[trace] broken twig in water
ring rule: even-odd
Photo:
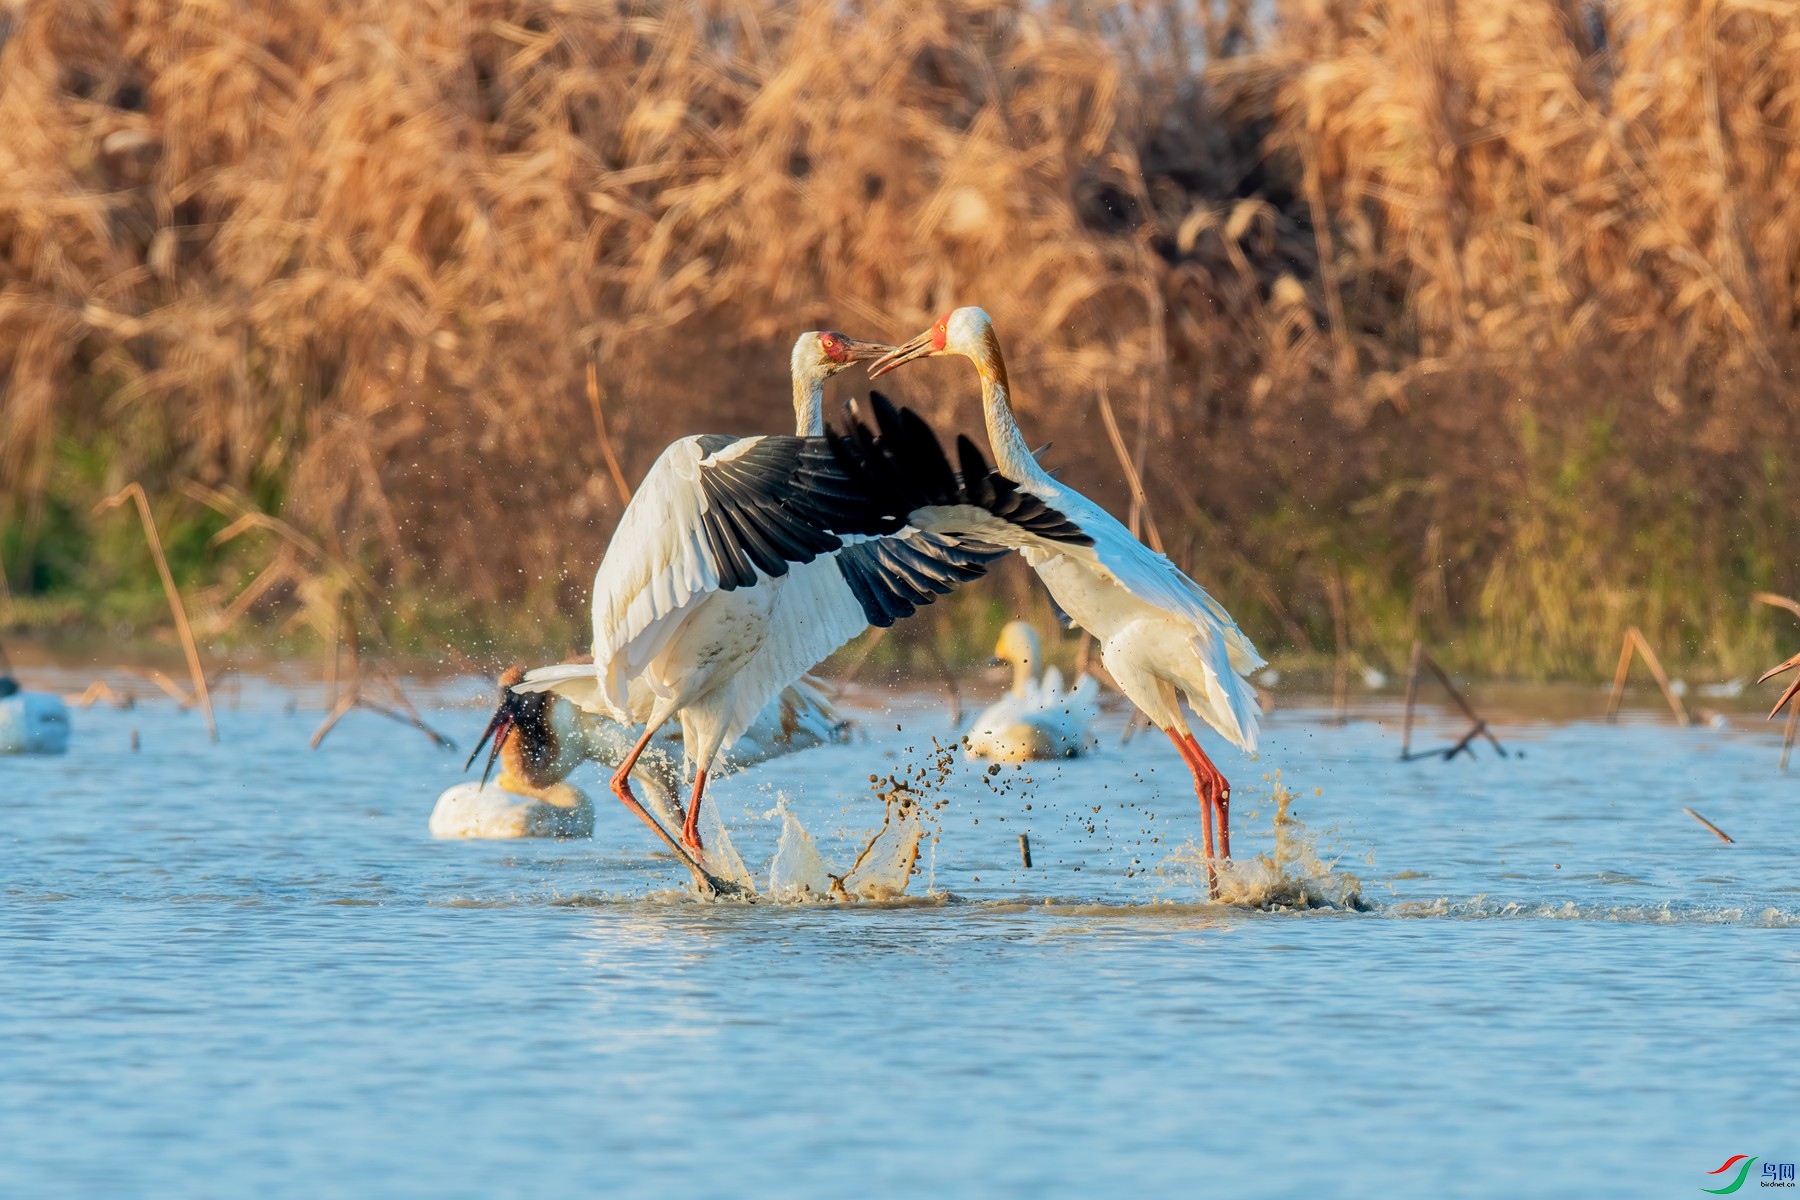
[[[1029,870],[1033,866],[1028,835],[1021,832],[1018,837],[1022,868]]]
[[[194,690],[205,718],[211,742],[218,743],[218,732],[205,676],[185,609],[171,573],[154,520],[146,493],[140,484],[134,481],[119,492],[96,505],[93,511],[98,516],[130,500],[134,501],[168,601],[187,660],[194,686]]]
[[[340,680],[338,666],[339,646],[335,643],[329,663],[328,682],[330,711],[309,741],[310,748],[316,750],[331,731],[352,708],[361,708],[417,729],[442,749],[455,749],[453,742],[427,725],[396,682],[381,667],[374,667],[365,675],[360,656],[360,645],[354,611],[346,594],[340,613],[339,630],[349,635],[338,642],[348,644],[351,675],[347,681]],[[378,702],[364,694],[365,684],[370,677],[381,684],[392,699],[395,708]]]
[[[97,702],[104,702],[115,708],[122,709],[134,707],[135,701],[131,695],[116,691],[105,680],[95,680],[81,693],[64,694],[65,703],[72,707],[88,708]]]
[[[1691,808],[1684,806],[1683,811],[1705,827],[1725,843],[1735,844],[1734,839],[1706,818]]]
[[[1446,762],[1466,751],[1473,757],[1472,743],[1476,737],[1486,737],[1500,757],[1508,757],[1507,752],[1481,716],[1455,686],[1447,674],[1424,649],[1421,641],[1415,640],[1411,654],[1405,696],[1401,760],[1406,761],[1441,756]],[[1457,742],[1448,747],[1416,752],[1411,751],[1410,742],[1418,691],[1419,673],[1421,666],[1430,671],[1460,710],[1471,721],[1471,726]]]
[[[1606,721],[1614,721],[1622,701],[1624,689],[1634,651],[1642,657],[1679,724],[1684,727],[1692,724],[1692,720],[1681,701],[1674,691],[1661,663],[1638,628],[1633,626],[1626,631],[1622,640],[1621,652],[1608,702]]]

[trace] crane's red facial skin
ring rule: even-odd
[[[939,318],[932,331],[932,346],[935,351],[944,351],[947,340],[947,327],[951,314],[948,313]]]
[[[847,364],[849,360],[842,339],[843,335],[830,332],[820,333],[820,344],[823,351],[831,361],[841,364]]]

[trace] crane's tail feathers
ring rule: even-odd
[[[1253,753],[1257,745],[1261,712],[1254,685],[1234,669],[1227,640],[1216,635],[1202,638],[1199,648],[1204,668],[1206,696],[1216,729],[1245,753]]]

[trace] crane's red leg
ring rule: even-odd
[[[698,821],[708,771],[702,768],[697,770],[691,800],[685,817],[682,836],[683,842],[697,853],[703,851],[702,843],[698,830]]]
[[[611,780],[611,789],[626,807],[641,819],[692,873],[698,890],[704,894],[717,894],[735,892],[737,887],[709,874],[697,859],[661,826],[637,799],[631,790],[629,780],[630,773],[653,737],[657,727],[650,725],[622,762]]]
[[[1212,778],[1214,773],[1207,770],[1210,765],[1202,756],[1197,758],[1190,744],[1192,738],[1186,738],[1172,727],[1164,731],[1176,747],[1193,775],[1202,818],[1203,849],[1208,879],[1209,895],[1216,897],[1218,892],[1216,867],[1214,859],[1214,836]]]
[[[1211,791],[1219,822],[1219,846],[1221,858],[1231,859],[1229,824],[1230,782],[1205,754],[1190,732],[1185,739],[1192,756],[1211,777],[1212,784]]]

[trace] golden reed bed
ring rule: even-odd
[[[1101,6],[900,0],[859,3],[35,3],[0,9],[0,544],[16,594],[55,588],[55,538],[81,540],[92,501],[139,478],[172,521],[207,494],[230,512],[261,506],[420,611],[529,620],[577,611],[618,505],[583,374],[596,361],[601,407],[628,478],[680,431],[779,427],[786,417],[785,346],[805,327],[898,338],[957,303],[983,303],[1006,333],[1023,420],[1076,482],[1128,503],[1095,409],[1104,388],[1133,453],[1143,446],[1153,516],[1166,543],[1274,649],[1330,645],[1337,611],[1353,644],[1391,651],[1419,627],[1458,662],[1514,672],[1603,671],[1624,624],[1727,668],[1761,660],[1773,639],[1747,594],[1800,587],[1800,538],[1785,451],[1794,443],[1800,243],[1800,7],[1781,0],[1276,3]],[[307,582],[315,560],[274,538],[183,579],[215,614],[274,556],[268,596]],[[975,425],[963,372],[908,378],[909,397]]]

